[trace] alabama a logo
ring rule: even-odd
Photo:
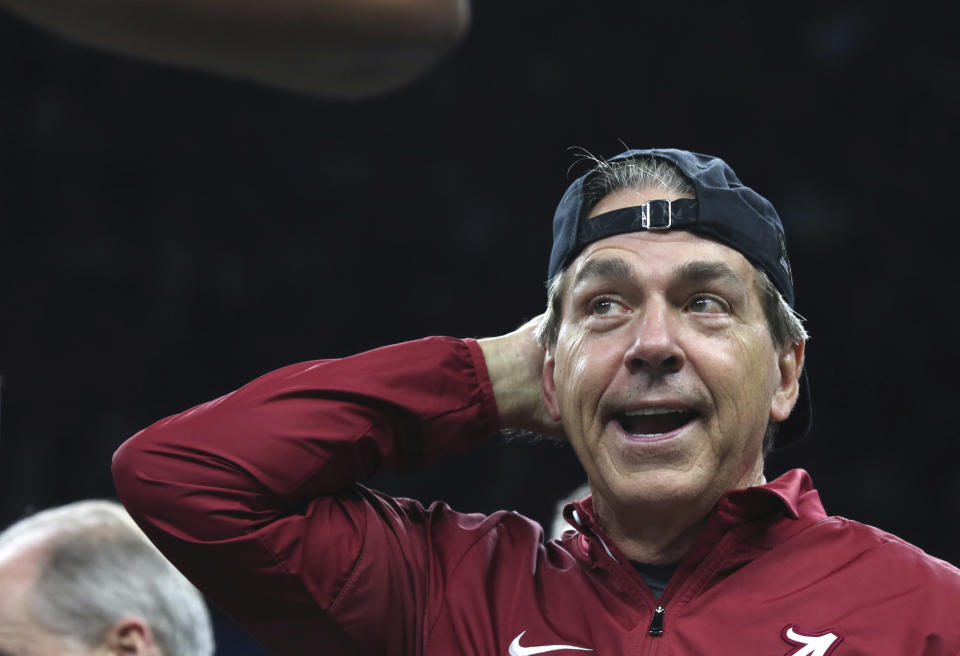
[[[789,625],[782,630],[782,639],[795,646],[784,656],[829,656],[844,639],[836,633],[828,630],[820,633],[807,633],[799,631],[795,625]]]

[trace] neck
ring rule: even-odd
[[[657,565],[677,563],[690,550],[703,527],[711,510],[727,489],[721,490],[714,494],[703,494],[687,504],[682,501],[667,505],[660,500],[650,504],[637,502],[612,502],[594,488],[593,504],[597,522],[604,532],[623,554],[632,561],[646,564]],[[730,489],[735,489],[760,485],[766,482],[761,470]]]

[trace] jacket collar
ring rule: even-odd
[[[763,485],[727,492],[720,500],[713,512],[722,512],[747,520],[754,519],[776,513],[780,513],[791,519],[797,519],[808,516],[815,516],[819,519],[826,515],[808,472],[801,469],[794,469]]]
[[[709,527],[708,533],[722,532],[740,524],[766,518],[774,519],[778,516],[790,520],[809,520],[799,523],[805,525],[810,521],[818,521],[826,516],[817,492],[808,473],[801,469],[793,469],[764,485],[729,491],[723,495],[712,510],[705,529]],[[567,522],[580,533],[580,542],[585,551],[589,551],[587,543],[591,537],[596,539],[611,558],[617,560],[609,542],[597,523],[591,495],[566,505],[563,510],[563,515]],[[778,537],[783,538],[795,531],[788,529],[785,533],[778,530]]]

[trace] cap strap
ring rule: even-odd
[[[633,206],[607,212],[590,219],[583,219],[580,223],[577,240],[577,250],[590,243],[614,235],[644,230],[664,230],[672,228],[688,228],[698,223],[698,200],[685,198],[673,201],[663,200],[653,200],[638,206]]]

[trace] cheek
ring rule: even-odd
[[[727,352],[729,356],[719,363],[720,371],[726,373],[719,396],[735,413],[734,421],[741,423],[766,422],[775,388],[777,368],[776,355],[765,331],[759,334],[752,331],[746,334],[739,334],[731,342],[731,348]]]
[[[562,419],[569,435],[585,431],[587,425],[591,424],[600,400],[610,383],[608,360],[596,339],[589,338],[582,332],[570,332],[562,347],[558,349],[556,358],[555,379],[557,394],[557,400]]]
[[[622,345],[616,338],[580,332],[570,334],[562,350],[558,349],[556,361],[556,378],[557,398],[563,420],[568,429],[585,430],[596,421],[605,394],[615,385],[623,357]]]
[[[583,350],[584,335],[581,331],[563,330],[558,341],[555,370],[555,381],[561,403],[570,395],[570,391],[577,389],[577,383],[581,378],[584,372],[587,359],[584,355]]]
[[[754,335],[750,343],[743,343],[743,361],[745,365],[745,375],[756,382],[757,398],[761,398],[765,404],[769,404],[776,388],[779,371],[776,353],[769,335],[764,331],[760,334]]]

